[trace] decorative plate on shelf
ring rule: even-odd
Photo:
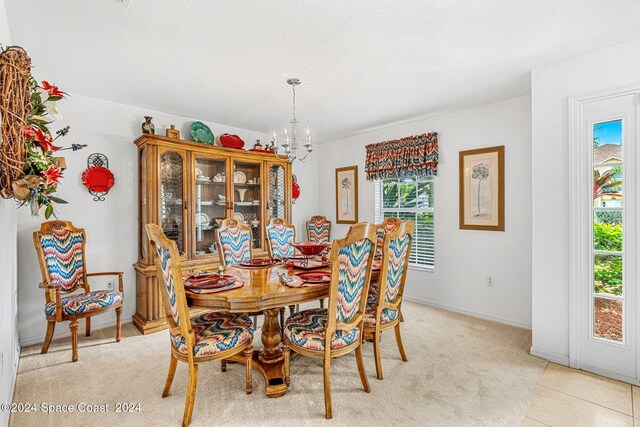
[[[235,213],[234,216],[236,219],[240,221],[244,221],[245,219],[244,215],[241,213]]]
[[[209,216],[205,213],[201,212],[199,212],[195,214],[195,219],[196,225],[201,226],[205,226],[209,224],[210,220]]]
[[[246,175],[241,171],[236,171],[234,174],[234,183],[241,184],[247,183],[246,182]]]
[[[196,121],[191,124],[190,129],[190,133],[195,142],[201,142],[206,144],[213,145],[215,141],[215,138],[210,128],[202,122]]]

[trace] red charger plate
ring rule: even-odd
[[[110,170],[101,166],[90,166],[82,173],[82,181],[86,188],[97,193],[109,191],[108,190],[114,186],[114,176]]]
[[[331,274],[327,272],[306,272],[302,273],[296,273],[295,275],[307,283],[325,283],[331,281]]]
[[[258,267],[269,266],[274,264],[274,261],[270,259],[251,259],[251,260],[243,262],[240,263],[241,266],[250,267]]]
[[[229,285],[235,282],[235,277],[231,276],[208,275],[204,276],[192,277],[185,279],[184,285],[189,288],[204,289],[208,289],[228,286]]]

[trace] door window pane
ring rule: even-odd
[[[623,248],[623,237],[622,214],[622,210],[596,210],[594,213],[594,249],[598,251],[607,251],[622,252]]]
[[[616,341],[623,341],[624,276],[623,213],[624,164],[623,135],[623,120],[615,120],[606,122],[596,123],[592,126],[593,160],[593,274],[593,336]]]
[[[594,297],[594,334],[596,337],[608,339],[616,341],[622,341],[623,333],[623,301],[616,299],[611,299],[599,297]]]
[[[594,292],[600,294],[607,294],[617,296],[622,296],[623,292],[623,257],[619,255],[597,254],[594,257]]]

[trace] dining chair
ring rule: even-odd
[[[226,218],[221,222],[220,226],[213,235],[215,235],[216,245],[219,249],[218,252],[221,266],[234,265],[247,261],[252,258],[252,233],[251,228],[242,224],[235,218]]]
[[[307,238],[309,242],[318,243],[330,243],[331,222],[327,220],[326,216],[317,215],[311,217],[309,221],[308,220],[306,224],[307,232]]]
[[[373,335],[374,353],[377,377],[379,381],[383,379],[380,344],[382,331],[395,328],[396,341],[402,360],[406,362],[407,358],[403,347],[400,330],[400,311],[403,293],[409,261],[415,226],[413,221],[402,221],[395,230],[387,232],[383,240],[382,259],[379,282],[379,293],[374,303],[368,302],[364,317],[364,329],[365,335]]]
[[[352,226],[345,238],[333,242],[330,258],[332,267],[327,308],[303,310],[295,313],[286,320],[284,332],[285,382],[290,385],[290,351],[307,356],[323,358],[325,414],[327,419],[332,419],[332,411],[330,385],[330,368],[331,358],[341,356],[354,351],[361,381],[365,392],[369,393],[370,389],[362,358],[362,345],[363,325],[367,293],[370,280],[376,238],[374,225],[364,222]]]
[[[285,219],[281,218],[272,218],[266,228],[266,236],[267,236],[269,256],[277,259],[288,258],[294,255],[295,249],[292,244],[295,242],[296,234],[295,226],[287,223]]]
[[[167,238],[160,227],[154,224],[146,224],[147,238],[157,254],[154,259],[165,309],[165,313],[169,329],[171,355],[169,369],[162,397],[167,397],[171,388],[178,361],[188,363],[189,378],[185,408],[182,423],[183,427],[190,424],[194,407],[199,363],[215,360],[220,360],[236,357],[245,362],[245,389],[247,394],[252,393],[252,363],[253,349],[252,344],[254,332],[250,318],[245,315],[225,312],[206,312],[190,317],[181,270],[181,258],[175,242]]]
[[[220,265],[224,266],[231,265],[236,265],[251,260],[253,256],[253,249],[252,244],[253,240],[251,228],[244,225],[235,218],[227,218],[221,222],[220,226],[214,234],[216,245],[219,249],[218,252]],[[257,316],[263,312],[257,312],[255,313],[245,313],[253,317],[255,326],[257,327]],[[227,370],[224,360],[222,363],[222,371]],[[281,324],[283,324],[284,312],[281,315]]]
[[[397,229],[401,222],[400,218],[392,217],[384,219],[380,224],[376,224],[376,238],[375,257],[376,261],[380,261],[382,257],[384,238],[386,234]],[[379,292],[379,284],[377,280],[372,280],[369,290],[368,299],[368,303],[376,303]]]
[[[43,223],[38,231],[32,234],[41,272],[42,280],[39,287],[45,290],[45,314],[47,322],[46,336],[41,350],[42,354],[47,353],[54,334],[56,323],[69,321],[72,344],[72,362],[78,361],[78,320],[86,319],[85,336],[90,336],[91,317],[114,309],[116,314],[116,342],[121,341],[121,321],[123,294],[123,272],[86,273],[85,247],[86,239],[85,230],[74,227],[70,221],[55,220]],[[98,276],[118,276],[118,290],[99,290],[91,291],[88,278]],[[77,293],[80,289],[84,292]]]

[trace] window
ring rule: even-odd
[[[375,194],[375,210],[376,222],[380,223],[384,218],[397,217],[403,220],[412,220],[416,224],[410,258],[410,266],[425,269],[433,269],[435,253],[434,248],[434,222],[433,193],[434,183],[433,179],[420,180],[413,179],[409,180],[390,180],[376,181]]]

